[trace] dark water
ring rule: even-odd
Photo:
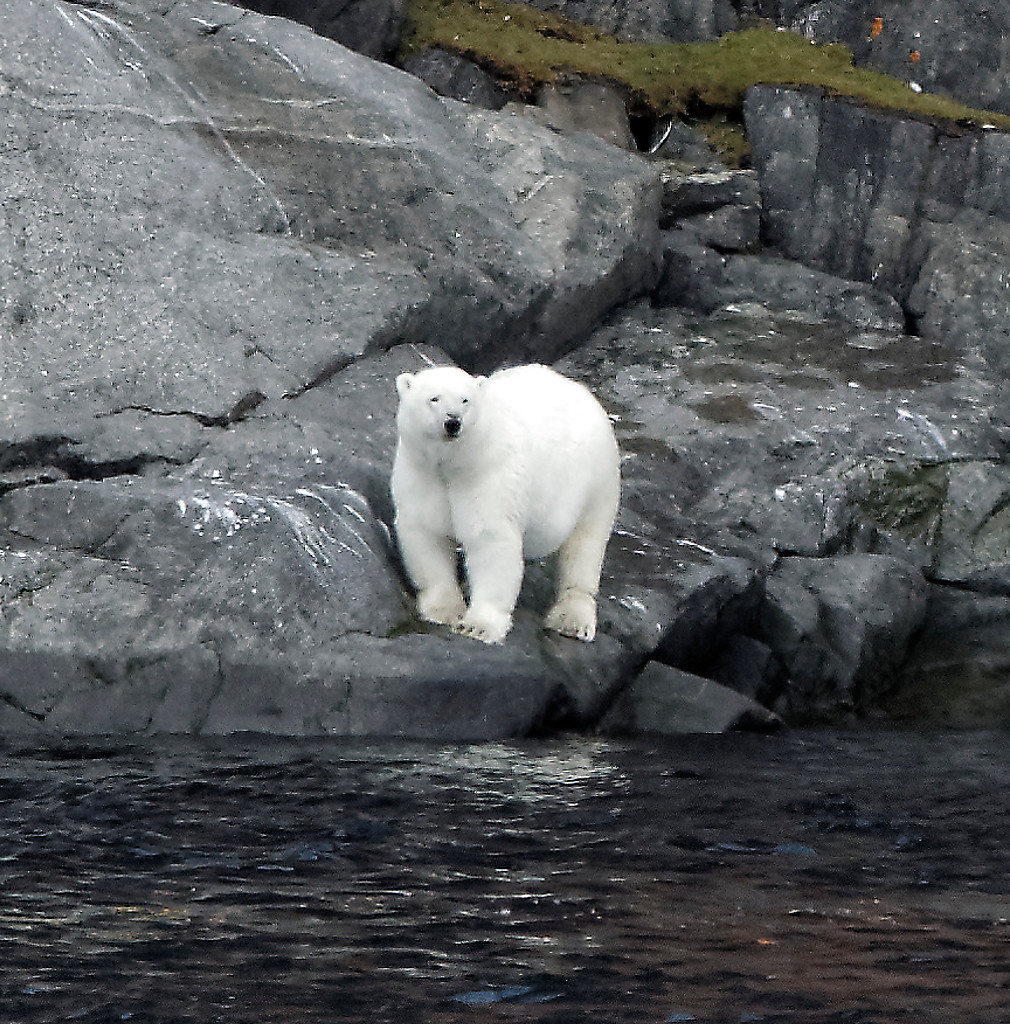
[[[628,744],[579,740],[523,745],[433,747],[291,742],[176,743],[118,751],[86,746],[5,752],[0,779],[4,821],[0,835],[0,1021],[446,1022],[909,1021],[996,1022],[1010,1020],[1010,758],[1005,734],[866,733],[718,737]]]

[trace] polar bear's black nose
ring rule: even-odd
[[[444,430],[447,437],[452,438],[458,437],[461,431],[462,425],[462,421],[460,417],[456,415],[450,414],[445,418],[444,425]]]

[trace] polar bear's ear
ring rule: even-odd
[[[478,388],[482,388],[486,383],[488,379],[487,376],[482,375],[474,377],[474,380],[478,387]]]
[[[404,372],[397,376],[395,383],[398,395],[403,398],[410,389],[413,383],[414,377],[414,373]]]

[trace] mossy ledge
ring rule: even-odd
[[[816,45],[793,32],[760,26],[730,33],[713,42],[660,45],[624,42],[593,28],[516,3],[499,0],[407,0],[408,29],[403,43],[403,56],[427,47],[440,47],[460,54],[487,68],[524,95],[531,96],[539,86],[577,76],[608,80],[628,89],[633,114],[705,116],[739,121],[745,92],[750,86],[761,83],[820,87],[835,95],[852,97],[871,106],[975,126],[1010,131],[1010,117],[972,108],[935,94],[917,93],[898,78],[853,66],[851,50],[840,44]]]

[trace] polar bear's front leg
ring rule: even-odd
[[[482,533],[464,544],[464,554],[470,593],[470,604],[457,631],[490,644],[502,644],[512,625],[512,616],[522,582],[524,566],[522,540],[518,532],[509,526]]]
[[[595,639],[597,620],[596,596],[573,590],[568,590],[560,594],[544,618],[544,628],[581,641],[591,642]]]
[[[457,578],[457,552],[455,539],[398,519],[396,525],[397,537],[405,569],[417,591],[417,614],[423,620],[456,628],[462,621],[466,608]]]

